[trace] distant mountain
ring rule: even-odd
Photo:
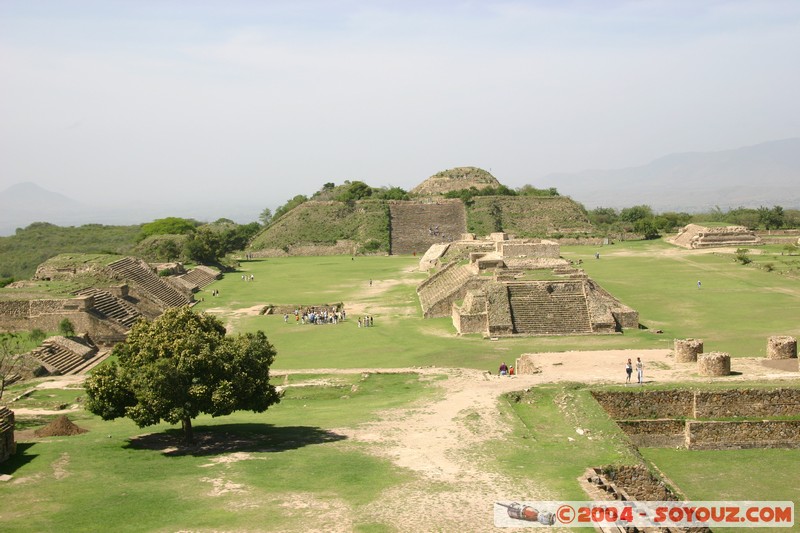
[[[659,212],[675,210],[693,212],[709,210],[716,206],[723,209],[780,205],[785,208],[800,209],[800,137],[736,149],[714,152],[684,153],[665,156],[643,166],[611,170],[588,170],[572,174],[549,174],[541,182],[556,187],[561,194],[568,195],[588,208],[603,207],[619,208],[647,204]]]
[[[24,227],[34,222],[47,222],[58,225],[72,225],[81,224],[86,218],[86,213],[89,207],[64,195],[44,189],[33,183],[27,182],[13,185],[0,193],[0,235],[12,235],[17,227]]]
[[[239,223],[246,223],[257,221],[263,207],[251,203],[227,204],[188,202],[157,205],[132,201],[124,202],[118,205],[103,205],[87,204],[45,189],[32,182],[16,184],[0,192],[0,236],[13,235],[17,228],[24,228],[34,222],[46,222],[60,226],[79,226],[87,224],[122,225],[135,225],[149,222],[156,219],[173,216],[195,219],[207,223],[224,217]]]

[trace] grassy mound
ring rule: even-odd
[[[409,192],[413,195],[423,196],[432,195],[440,195],[452,191],[467,189],[474,187],[479,190],[489,187],[496,187],[500,186],[500,182],[491,174],[485,170],[475,167],[457,167],[452,169],[444,170],[430,177]]]
[[[503,196],[476,196],[472,205],[467,210],[467,222],[469,231],[483,236],[496,231],[504,231],[520,237],[540,237],[591,232],[592,227],[585,213],[579,204],[567,197]]]
[[[333,245],[340,240],[352,240],[365,252],[389,251],[389,216],[388,205],[385,201],[363,200],[356,202],[323,202],[311,201],[303,203],[275,221],[255,237],[250,245],[250,250],[281,249],[287,252],[292,246],[303,245]]]

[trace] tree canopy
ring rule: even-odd
[[[218,319],[206,314],[197,314],[185,307],[170,309],[153,322],[139,321],[132,329],[126,341],[117,345],[113,352],[118,361],[101,366],[86,380],[87,408],[105,420],[128,417],[140,427],[153,425],[163,421],[173,424],[181,422],[187,444],[193,442],[192,420],[202,413],[220,417],[242,409],[261,413],[280,400],[274,385],[269,384],[269,370],[276,352],[262,331],[229,337],[225,333],[225,327]]]

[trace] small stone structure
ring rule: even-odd
[[[697,364],[700,375],[709,377],[726,376],[730,375],[731,369],[730,355],[722,352],[709,352],[711,353],[699,355]]]
[[[681,363],[692,362],[696,362],[698,358],[698,354],[703,354],[703,341],[699,339],[690,339],[675,339],[674,344],[675,361]]]
[[[666,240],[678,246],[690,249],[726,246],[747,246],[762,245],[763,242],[754,232],[743,226],[706,227],[694,224],[689,224],[680,230],[676,236]]]
[[[797,352],[797,341],[794,337],[788,336],[772,336],[768,338],[767,345],[767,359],[795,359],[798,357]]]
[[[5,407],[0,407],[0,463],[6,460],[16,452],[16,444],[14,438],[15,420],[13,411],[12,411]]]

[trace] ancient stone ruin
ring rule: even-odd
[[[675,339],[674,344],[674,349],[675,361],[681,363],[692,362],[696,362],[698,358],[698,355],[703,353],[703,341],[699,339],[693,339]]]
[[[0,407],[0,462],[3,462],[16,452],[16,445],[14,437],[15,422],[14,412],[5,407]]]
[[[797,341],[794,337],[788,336],[772,336],[768,338],[767,347],[767,359],[777,360],[788,359],[797,359]]]
[[[34,373],[37,375],[70,375],[84,372],[97,364],[107,356],[107,351],[100,351],[87,335],[83,337],[68,338],[61,336],[46,338],[39,347],[27,354],[43,367]]]
[[[458,199],[440,199],[436,201],[398,201],[389,203],[390,225],[390,253],[395,255],[402,254],[422,253],[434,244],[456,240],[465,232],[467,227],[466,212],[463,202]]]
[[[473,187],[479,190],[489,187],[499,187],[501,184],[495,177],[485,170],[475,167],[456,167],[456,168],[445,170],[433,175],[411,190],[410,193],[417,196],[425,196],[442,195],[448,192],[466,189]]]
[[[555,242],[536,239],[509,239],[505,233],[497,233],[484,240],[465,238],[457,243],[459,257],[468,254],[468,261],[452,260],[418,286],[417,290],[424,318],[450,316],[458,333],[480,333],[486,336],[527,335],[563,335],[611,333],[638,326],[638,312],[622,304],[581,271],[573,268],[559,256],[559,246]],[[431,247],[420,262],[421,267],[439,263],[449,247]],[[535,279],[537,275],[546,279]]]
[[[677,235],[666,240],[671,243],[685,248],[692,249],[725,246],[754,246],[763,244],[763,242],[754,232],[743,226],[706,227],[695,224],[689,224],[681,229]]]
[[[592,395],[636,446],[655,447],[682,447],[690,449],[785,448],[800,448],[800,390],[784,388],[771,390],[741,389],[698,391],[683,389],[654,391],[620,392],[594,391]],[[730,418],[752,418],[738,421],[718,420]]]
[[[697,365],[698,371],[701,376],[712,377],[728,376],[731,372],[731,363],[729,354],[721,352],[711,352],[707,354],[702,354],[698,356]]]

